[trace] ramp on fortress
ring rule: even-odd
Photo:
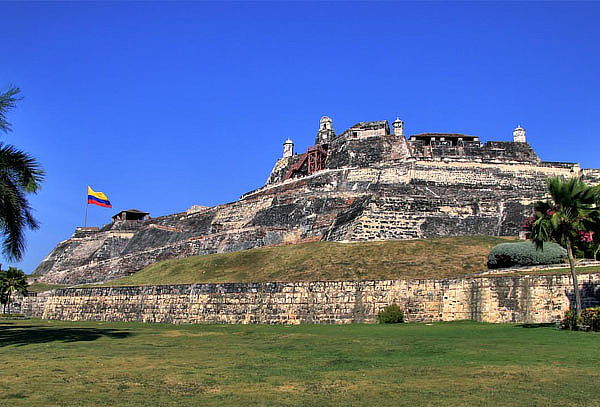
[[[482,235],[518,235],[523,218],[530,213],[532,203],[544,196],[546,177],[556,175],[568,176],[581,175],[592,183],[600,182],[600,170],[581,170],[577,164],[542,162],[525,140],[524,132],[515,137],[516,142],[479,142],[477,137],[453,134],[428,133],[404,138],[402,122],[395,121],[393,135],[386,121],[360,123],[338,135],[333,132],[330,119],[322,118],[315,146],[303,154],[294,154],[289,139],[284,148],[284,157],[278,160],[265,186],[244,195],[238,201],[213,207],[194,207],[186,212],[145,220],[117,220],[99,230],[78,228],[70,239],[60,242],[35,270],[40,280],[49,283],[72,284],[105,281],[131,274],[156,261],[198,255],[242,250],[256,247],[319,240],[352,241],[420,238],[438,236]]]

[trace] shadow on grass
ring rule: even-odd
[[[556,323],[523,323],[525,324],[521,324],[517,325],[517,327],[526,328],[541,328],[556,327]]]
[[[127,338],[131,335],[128,331],[115,329],[103,328],[58,328],[35,325],[14,325],[10,323],[0,323],[0,347],[11,345],[22,346],[32,344],[46,343],[58,341],[65,342],[93,341],[103,337],[107,337],[115,339]]]

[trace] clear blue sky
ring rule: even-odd
[[[69,237],[83,222],[87,184],[107,194],[115,208],[89,207],[89,225],[104,225],[116,211],[134,207],[157,216],[184,210],[193,204],[212,205],[236,200],[239,195],[263,184],[287,137],[291,137],[301,152],[313,142],[320,116],[331,115],[337,133],[359,121],[403,118],[408,134],[425,131],[461,132],[480,136],[484,140],[511,140],[513,128],[519,123],[527,129],[528,139],[544,160],[581,162],[583,166],[600,168],[598,110],[600,51],[600,3],[503,3],[219,3],[0,3],[3,24],[0,88],[13,84],[22,88],[24,99],[10,116],[15,132],[3,138],[38,157],[48,173],[42,192],[30,199],[42,226],[29,234],[26,258],[19,266],[29,273],[58,242]]]

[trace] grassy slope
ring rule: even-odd
[[[534,270],[528,270],[530,269],[513,271],[505,273],[497,273],[490,275],[483,275],[480,277],[498,277],[514,275],[545,275],[566,274],[570,274],[570,270],[567,265],[566,267]],[[576,266],[577,273],[596,273],[600,272],[600,266]]]
[[[548,327],[526,328],[506,324],[496,325],[471,322],[425,324],[322,326],[314,325],[292,326],[171,325],[120,323],[33,321],[0,322],[0,404],[13,407],[62,406],[334,406],[348,405],[357,406],[600,406],[600,380],[600,334],[562,331]]]
[[[600,272],[600,266],[581,266],[576,268],[577,272],[580,273],[595,273]],[[562,273],[562,274],[570,272],[569,268],[563,268],[559,269],[552,269],[546,271],[549,273]]]
[[[181,284],[204,282],[253,282],[276,281],[346,280],[417,278],[443,278],[463,275],[484,270],[489,249],[499,243],[506,242],[508,238],[484,236],[469,236],[412,240],[344,243],[332,242],[318,242],[247,250],[238,252],[192,257],[156,263],[132,275],[109,283],[115,285]]]
[[[52,284],[47,283],[39,282],[36,281],[28,286],[28,291],[33,292],[41,292],[67,287],[66,285]]]

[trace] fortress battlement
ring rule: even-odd
[[[600,170],[582,169],[577,163],[543,162],[527,142],[525,129],[519,126],[513,132],[513,141],[481,141],[478,136],[453,133],[423,133],[404,136],[404,122],[397,118],[391,125],[386,121],[360,122],[339,134],[334,133],[332,118],[325,116],[320,120],[314,144],[301,154],[295,153],[292,139],[284,141],[283,156],[277,160],[264,186],[243,195],[238,201],[212,207],[194,206],[185,212],[151,218],[147,212],[132,209],[115,215],[112,222],[98,230],[79,228],[71,238],[60,242],[35,270],[41,282],[70,284],[104,281],[131,274],[154,262],[167,259],[242,250],[257,247],[316,240],[350,241],[398,239],[469,235],[519,235],[522,219],[531,213],[532,204],[545,196],[545,181],[549,175],[580,176],[592,183],[600,183]]]
[[[578,163],[558,163],[542,162],[531,146],[527,143],[525,129],[518,125],[513,131],[513,141],[493,141],[481,142],[479,137],[465,134],[430,132],[404,136],[404,122],[397,118],[393,123],[391,129],[387,120],[358,123],[338,135],[334,132],[331,118],[325,116],[321,118],[314,145],[308,148],[306,152],[300,154],[294,153],[294,142],[289,139],[285,141],[283,156],[276,163],[267,181],[267,185],[280,183],[292,178],[301,178],[326,169],[357,168],[370,168],[384,166],[393,163],[424,161],[489,163],[494,164],[524,164],[566,168],[578,171]]]

